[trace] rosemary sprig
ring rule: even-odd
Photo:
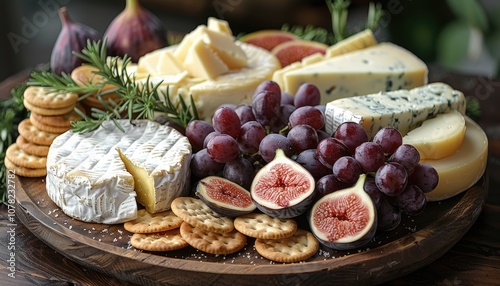
[[[320,27],[316,27],[312,25],[302,26],[291,26],[287,24],[282,26],[281,30],[290,32],[302,39],[324,43],[328,45],[332,45],[352,35],[347,29],[348,11],[350,4],[350,0],[325,0],[326,4],[329,10],[331,17],[331,32],[327,29]],[[381,3],[376,3],[370,2],[368,8],[368,14],[364,28],[374,30],[378,28],[380,20],[384,14]]]
[[[101,76],[103,80],[97,83],[90,82],[84,87],[78,86],[70,76],[65,74],[57,75],[49,71],[33,73],[29,84],[34,85],[51,87],[60,92],[72,92],[83,94],[82,98],[89,95],[96,94],[103,107],[102,109],[92,108],[90,117],[79,110],[74,109],[84,120],[72,122],[74,132],[84,133],[94,130],[105,121],[111,120],[121,129],[117,119],[145,119],[154,120],[156,112],[166,113],[168,120],[185,127],[189,121],[199,118],[192,97],[189,107],[179,94],[179,104],[173,104],[167,88],[165,92],[160,90],[161,82],[153,84],[148,78],[145,83],[139,82],[127,72],[127,67],[131,62],[131,58],[127,56],[121,57],[107,57],[106,40],[95,42],[88,41],[87,46],[80,52],[74,54],[98,70],[95,74]],[[112,92],[119,98],[115,100],[110,99],[104,100],[103,96]],[[103,86],[114,86],[114,88],[103,90]]]

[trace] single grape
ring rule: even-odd
[[[222,163],[226,163],[233,160],[237,158],[239,154],[239,148],[236,140],[231,136],[227,134],[220,134],[216,135],[209,140],[206,148],[209,155],[217,162]]]
[[[365,180],[364,187],[365,192],[369,194],[373,202],[377,209],[380,205],[380,202],[383,195],[380,191],[376,185],[374,177],[368,176],[367,176]]]
[[[326,105],[315,105],[317,106],[313,106],[322,112],[323,116],[325,116],[326,109]]]
[[[319,161],[326,167],[331,169],[336,161],[340,158],[344,156],[349,156],[349,151],[345,145],[338,140],[332,137],[328,137],[320,141],[317,145],[316,150],[318,157]]]
[[[283,91],[282,90],[281,97],[281,105],[293,105],[294,103],[294,98],[290,93]]]
[[[372,142],[368,141],[364,142],[355,149],[355,154],[354,158],[359,162],[362,168],[365,173],[376,172],[385,162],[385,157],[384,152],[382,148],[379,144]]]
[[[325,139],[331,137],[326,131],[322,130],[316,130],[318,135],[318,142],[320,142]]]
[[[287,157],[291,157],[294,153],[293,145],[288,138],[283,135],[275,133],[272,133],[265,136],[261,141],[259,148],[259,152],[262,158],[265,162],[269,162],[275,158],[277,148],[278,149],[282,149]]]
[[[259,122],[255,121],[250,121],[245,123],[241,127],[241,129],[237,138],[237,141],[240,151],[246,154],[256,154],[259,150],[259,146],[263,138],[267,135],[265,129]]]
[[[280,119],[280,97],[273,93],[269,91],[262,91],[255,96],[252,103],[252,109],[256,120],[264,126],[275,126]]]
[[[242,125],[247,122],[250,121],[254,121],[256,120],[254,115],[253,113],[252,106],[247,104],[241,104],[234,109],[240,120],[240,124]]]
[[[235,110],[237,106],[236,104],[228,103],[224,103],[220,105],[216,108],[216,110],[223,107],[226,107],[234,110],[234,108]]]
[[[315,129],[318,130],[322,129],[324,125],[324,117],[321,111],[315,107],[309,106],[303,106],[298,108],[290,115],[289,119],[289,123],[290,127],[298,125],[309,125]]]
[[[205,121],[201,120],[192,120],[187,124],[186,129],[186,136],[190,142],[195,152],[204,148],[203,143],[206,136],[210,133],[214,131],[213,126],[209,123]]]
[[[234,110],[228,107],[219,107],[215,112],[212,119],[212,123],[214,130],[219,132],[222,134],[227,134],[234,138],[238,136],[239,130],[240,132],[241,123],[240,119],[237,114]]]
[[[315,199],[317,200],[322,197],[335,191],[347,188],[352,186],[352,184],[345,183],[340,181],[332,174],[328,174],[318,179],[316,185],[316,192]]]
[[[360,124],[355,122],[344,122],[338,126],[332,137],[336,138],[348,147],[350,154],[355,154],[355,148],[363,143],[368,141],[368,134]]]
[[[386,127],[381,129],[377,132],[372,140],[372,142],[379,144],[382,148],[386,156],[391,156],[398,147],[402,145],[402,136],[398,129],[391,127]]]
[[[298,88],[295,94],[294,99],[294,105],[298,108],[304,106],[312,106],[319,105],[321,101],[321,96],[319,88],[315,85],[310,83],[302,83]]]
[[[408,179],[408,175],[406,169],[401,165],[395,162],[391,162],[383,165],[377,171],[375,175],[375,181],[377,186],[381,192],[388,196],[397,196],[403,192],[407,185]]]
[[[203,178],[209,176],[218,174],[223,168],[225,164],[214,161],[210,155],[208,154],[207,149],[202,149],[194,154],[191,161],[190,166],[193,175],[199,178]]]
[[[295,161],[309,171],[316,181],[325,175],[332,174],[332,169],[324,166],[318,159],[315,149],[309,149],[303,151],[299,153],[295,159]]]
[[[203,148],[206,148],[208,144],[208,141],[213,137],[217,135],[218,135],[222,134],[216,131],[214,131],[210,133],[205,137],[203,144]]]
[[[419,164],[420,159],[420,155],[417,149],[413,145],[407,144],[403,144],[398,147],[390,157],[389,160],[391,162],[395,162],[400,164],[406,169],[408,173],[411,173],[415,167]]]
[[[249,190],[251,184],[254,176],[254,170],[252,164],[247,159],[242,157],[239,157],[234,160],[226,163],[224,167],[222,176],[227,179],[239,185],[248,190]]]
[[[260,93],[264,91],[265,92],[270,92],[274,94],[277,98],[279,103],[281,103],[281,96],[282,92],[280,87],[275,81],[269,80],[264,80],[257,86],[253,94],[252,99],[253,100],[255,100],[255,97]]]
[[[377,209],[377,229],[383,231],[389,231],[393,230],[399,226],[401,222],[401,211],[395,206],[389,202],[387,198],[382,197],[380,201],[380,205]]]
[[[413,171],[409,177],[409,182],[416,185],[425,193],[430,192],[436,188],[439,182],[439,175],[434,167],[428,164],[418,164],[413,170]]]
[[[317,133],[315,129],[308,125],[296,125],[288,131],[287,137],[292,144],[296,153],[299,153],[305,150],[310,149],[314,149],[318,144]]]
[[[404,213],[412,216],[417,215],[423,212],[426,206],[427,201],[426,197],[424,193],[418,186],[414,185],[408,185],[402,193],[396,196],[395,201],[400,210]]]
[[[334,164],[332,168],[332,173],[336,176],[339,181],[346,183],[353,183],[357,181],[362,171],[361,165],[359,163],[354,157],[350,156],[343,156],[338,159]]]
[[[270,126],[272,131],[276,133],[277,133],[288,125],[289,120],[290,116],[296,109],[293,105],[285,104],[280,106],[280,113],[279,120],[272,126]]]

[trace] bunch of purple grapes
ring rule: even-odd
[[[191,164],[192,174],[198,178],[214,175],[219,175],[249,189],[256,171],[274,158],[278,148],[310,172],[316,181],[317,198],[337,190],[352,186],[362,172],[368,174],[365,186],[378,210],[379,222],[379,230],[391,230],[399,225],[402,213],[417,215],[424,210],[426,203],[425,193],[434,189],[438,181],[437,173],[431,166],[419,163],[420,159],[418,151],[411,145],[403,144],[400,132],[394,128],[382,128],[371,141],[360,123],[346,122],[340,125],[332,135],[325,132],[325,106],[321,104],[320,90],[313,84],[305,83],[300,86],[294,96],[282,91],[277,83],[272,81],[264,81],[256,89],[252,98],[252,104],[230,105],[221,105],[214,113],[211,124],[205,121],[197,120],[192,121],[186,126],[185,133],[192,145],[195,152]]]
[[[294,157],[308,165],[308,157],[300,154],[306,150],[311,151],[315,149],[319,141],[329,136],[324,130],[324,106],[320,105],[320,93],[318,88],[311,84],[302,84],[293,96],[282,91],[276,82],[268,80],[261,83],[256,89],[253,95],[251,104],[242,104],[237,106],[225,105],[218,107],[213,116],[211,124],[205,121],[199,120],[192,121],[186,126],[185,133],[192,145],[195,152],[191,165],[192,174],[198,178],[202,178],[211,175],[220,175],[249,189],[255,173],[265,164],[273,159],[278,148],[282,149],[288,157]],[[325,167],[318,165],[320,171],[317,178],[331,171]]]
[[[321,162],[332,167],[332,174],[324,176],[317,181],[317,195],[320,197],[339,189],[352,185],[362,173],[368,174],[365,182],[364,189],[371,197],[377,209],[378,221],[378,229],[385,231],[392,230],[400,224],[402,214],[414,216],[423,212],[427,204],[425,193],[432,191],[437,186],[439,179],[437,171],[430,165],[420,163],[420,156],[417,149],[413,145],[403,144],[402,134],[396,128],[388,127],[380,129],[370,141],[366,132],[360,124],[353,122],[344,122],[337,129],[331,138],[319,143],[317,150]]]

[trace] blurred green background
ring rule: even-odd
[[[406,48],[431,65],[440,65],[457,72],[483,75],[492,77],[497,75],[497,67],[500,56],[500,0],[384,0],[372,2],[381,3],[384,13],[375,36],[381,41],[391,41]],[[114,17],[124,9],[125,0],[100,1],[94,0],[3,0],[3,8],[0,13],[0,80],[49,61],[52,47],[61,28],[61,24],[56,12],[57,7],[66,6],[73,20],[84,23],[103,33]],[[261,29],[280,29],[283,24],[294,25],[311,25],[331,29],[330,15],[324,0],[185,0],[181,1],[167,0],[141,0],[141,4],[160,17],[168,30],[183,33],[193,30],[197,25],[206,23],[207,17],[212,16],[228,20],[235,34],[246,33]],[[362,0],[352,0],[349,11],[348,28],[353,31],[362,29],[370,1]]]

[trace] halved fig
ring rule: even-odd
[[[256,207],[252,200],[249,192],[245,189],[237,184],[222,177],[216,176],[208,176],[199,181],[197,185],[195,194],[214,211],[224,216],[234,217],[249,213],[255,210]]]
[[[305,212],[310,206],[314,200],[315,181],[312,175],[303,167],[286,156],[282,149],[277,149],[275,158],[258,171],[252,182],[250,192],[253,200],[258,209],[272,217],[281,218],[290,218],[298,216]]]
[[[371,198],[363,189],[366,174],[361,174],[356,183],[353,187],[348,188],[336,191],[323,197],[316,202],[311,209],[309,215],[309,224],[312,232],[321,243],[326,246],[338,250],[348,250],[358,248],[369,242],[374,237],[377,227],[377,219],[376,208]]]

